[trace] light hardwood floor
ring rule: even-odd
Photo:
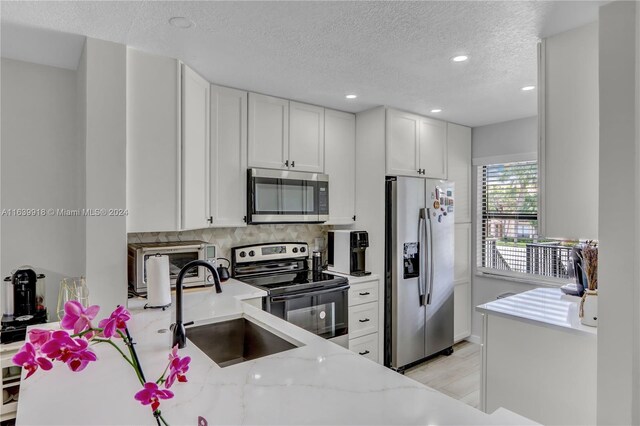
[[[441,355],[406,371],[406,376],[474,407],[478,409],[479,403],[480,375],[480,345],[464,341],[454,345],[454,353],[448,357]]]

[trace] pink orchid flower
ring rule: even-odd
[[[151,404],[152,411],[156,411],[160,404],[160,399],[169,399],[174,396],[173,392],[166,390],[159,389],[157,384],[152,382],[148,382],[144,384],[144,388],[135,394],[134,398],[138,401],[143,405],[147,405]]]
[[[178,355],[178,344],[177,344],[175,345],[174,345],[168,357],[168,358],[170,362],[177,358],[179,358]]]
[[[115,335],[117,335],[116,330],[124,330],[126,327],[126,323],[131,317],[130,313],[122,306],[118,306],[111,314],[109,317],[104,319],[99,322],[99,328],[103,328],[102,334],[104,337],[109,338]]]
[[[52,333],[51,338],[42,346],[41,350],[47,357],[61,361],[67,364],[70,369],[75,372],[83,370],[89,362],[98,360],[96,354],[88,348],[88,342],[81,338],[71,338],[67,332],[59,330]]]
[[[18,353],[13,356],[12,360],[14,364],[22,367],[28,371],[27,375],[25,379],[30,377],[39,367],[45,370],[50,370],[52,367],[52,363],[47,359],[43,357],[37,357],[36,349],[31,343],[27,342],[23,346]]]
[[[68,330],[73,329],[75,335],[80,332],[92,327],[91,322],[96,316],[100,308],[96,305],[92,305],[85,309],[79,301],[67,301],[64,307],[65,314],[61,321],[61,327]]]
[[[53,330],[32,329],[28,332],[29,340],[36,350],[40,349],[42,345],[43,345],[49,340]]]
[[[167,389],[170,388],[176,379],[180,382],[188,382],[185,374],[189,369],[189,365],[191,358],[187,356],[183,358],[177,357],[171,361],[169,374],[165,382],[165,386]]]

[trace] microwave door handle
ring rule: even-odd
[[[425,306],[426,282],[425,284],[426,276],[426,268],[425,264],[426,248],[426,226],[425,221],[426,209],[420,209],[419,219],[418,234],[419,266],[418,284],[419,290],[419,302],[420,306]]]
[[[341,291],[348,290],[350,286],[348,284],[343,286],[337,287],[324,290],[316,291],[311,291],[303,293],[299,293],[291,295],[283,296],[276,296],[271,298],[271,301],[275,303],[289,300],[313,296],[335,292]]]

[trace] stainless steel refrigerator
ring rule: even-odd
[[[452,353],[453,337],[453,324],[454,212],[454,183],[445,181],[404,177],[387,177],[386,185],[385,281],[385,348],[384,361],[386,366],[402,371],[408,366],[440,352],[448,355]]]

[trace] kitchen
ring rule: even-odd
[[[45,306],[55,322],[59,284],[63,278],[85,276],[91,304],[102,306],[101,318],[118,305],[128,305],[134,317],[129,324],[146,370],[161,365],[171,344],[170,333],[156,333],[175,321],[176,300],[165,310],[146,310],[125,292],[130,278],[127,248],[197,240],[213,247],[201,255],[227,268],[232,277],[217,295],[213,287],[184,290],[183,317],[199,326],[241,315],[294,342],[298,348],[221,369],[191,342],[183,349],[192,359],[188,384],[179,383],[174,400],[161,401],[170,423],[190,423],[182,398],[198,399],[192,383],[212,389],[206,398],[216,407],[203,416],[211,423],[241,423],[240,408],[250,398],[224,399],[224,384],[234,383],[231,393],[261,391],[259,380],[272,373],[264,386],[293,386],[297,393],[273,395],[274,417],[260,417],[268,408],[247,404],[247,423],[493,423],[554,422],[518,401],[496,398],[491,373],[496,341],[481,342],[501,326],[514,334],[523,321],[496,322],[497,296],[556,286],[538,277],[489,273],[483,268],[500,257],[511,263],[521,242],[510,242],[482,257],[483,243],[494,237],[482,221],[482,175],[498,164],[539,162],[540,235],[574,241],[596,239],[601,247],[598,281],[606,283],[599,292],[597,337],[588,332],[584,359],[592,373],[581,373],[592,390],[583,407],[591,423],[638,424],[638,292],[635,266],[636,192],[637,95],[627,88],[637,86],[637,6],[634,2],[530,4],[459,3],[245,3],[209,5],[202,3],[38,4],[2,3],[2,275],[26,264],[46,276]],[[453,341],[474,345],[475,381],[458,398],[475,394],[477,411],[433,385],[436,391],[393,371],[426,357],[395,365],[387,324],[393,326],[393,280],[387,280],[387,225],[387,176],[423,182],[445,179],[455,183],[450,197],[444,184],[426,192],[433,200],[415,207],[407,256],[432,243],[426,221],[419,225],[419,210],[433,207],[432,229],[451,220],[453,263],[453,323],[450,330],[453,354],[415,367],[423,377],[442,374],[427,371],[464,352]],[[262,310],[264,299],[283,297],[236,281],[238,269],[272,261],[314,270],[310,256],[316,251],[333,266],[318,274],[346,273],[348,295],[332,300],[334,325],[346,312],[347,349],[320,339]],[[147,409],[131,399],[137,387],[134,374],[120,374],[116,357],[99,345],[99,360],[77,375],[58,367],[20,382],[20,400],[13,405],[18,424],[44,423],[36,408],[56,381],[77,380],[78,387],[95,392],[89,382],[113,369],[128,384],[117,403],[135,416],[92,418],[94,423],[140,423],[153,421]],[[363,265],[357,266],[358,277],[331,261],[341,234],[367,231]],[[280,203],[273,194],[288,194],[307,207],[290,223],[268,217],[264,203]],[[10,209],[107,209],[107,215],[18,217]],[[321,364],[287,375],[287,367],[267,364],[290,353]],[[405,282],[417,286],[425,305],[435,279],[421,273]],[[328,177],[328,220],[320,221],[322,174]],[[429,43],[450,22],[463,39]],[[412,410],[400,402],[403,385],[413,390],[405,397],[423,408],[413,417],[402,417]],[[369,408],[349,422],[342,409],[359,401]],[[418,24],[421,18],[434,26],[420,38],[408,23]],[[544,379],[522,378],[533,392],[545,392]],[[304,386],[316,387],[324,402],[319,410]],[[553,402],[535,399],[527,398],[544,411],[558,411]],[[428,46],[429,57],[419,59],[411,47]],[[516,365],[524,355],[499,352]],[[506,34],[496,39],[490,30],[502,24]],[[521,218],[516,236],[526,234],[528,223]],[[415,265],[420,272],[430,267],[419,255]],[[462,32],[461,22],[474,23],[473,31]],[[301,412],[289,408],[299,396]],[[285,180],[299,172],[310,178]],[[547,50],[535,53],[541,38]],[[61,414],[53,423],[71,422]],[[280,177],[259,175],[274,170]],[[259,179],[277,179],[275,186]],[[507,376],[519,378],[516,367]],[[374,390],[385,389],[378,401]]]

